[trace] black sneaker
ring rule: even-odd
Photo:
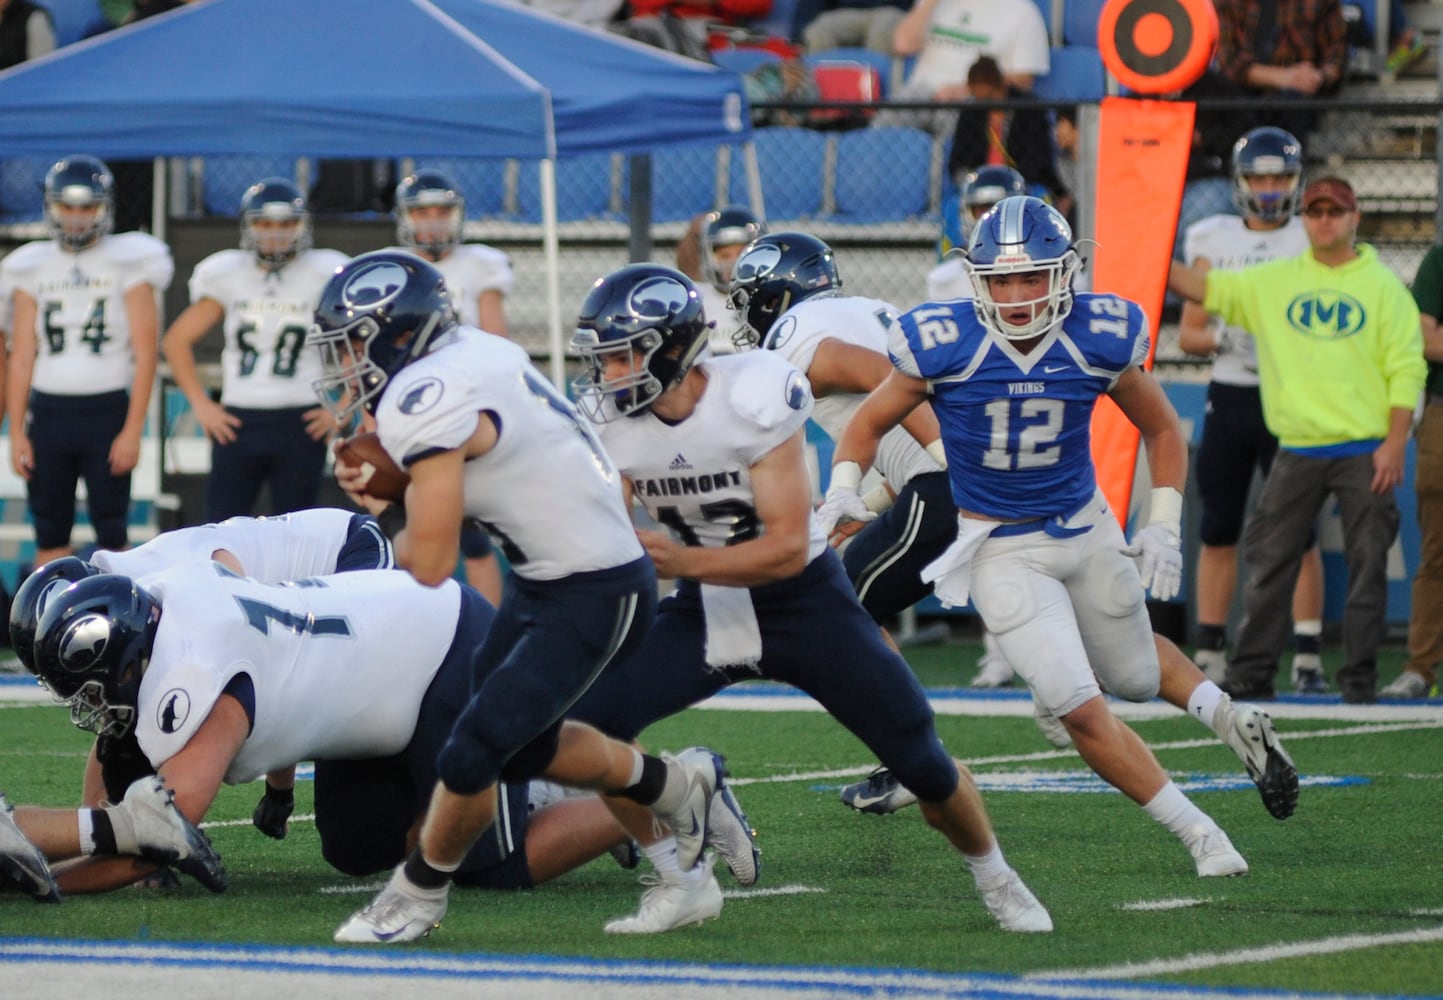
[[[1225,679],[1219,686],[1224,692],[1237,701],[1270,701],[1276,698],[1275,690],[1271,681],[1256,682]]]

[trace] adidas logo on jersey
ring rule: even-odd
[[[669,463],[668,471],[689,470],[693,468],[687,461],[683,455],[679,454]]]

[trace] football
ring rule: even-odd
[[[362,469],[362,478],[354,485],[359,491],[379,499],[397,502],[403,501],[406,488],[410,481],[409,475],[395,463],[383,448],[375,432],[363,432],[341,442],[336,448],[337,463]]]

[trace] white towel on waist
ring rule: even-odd
[[[978,548],[994,530],[1000,526],[1000,522],[963,518],[959,518],[957,538],[942,555],[922,569],[921,578],[924,583],[935,583],[935,593],[944,608],[966,605],[970,595],[971,562]]]
[[[758,667],[762,653],[761,635],[749,589],[741,587],[699,584],[706,626],[706,663],[715,668],[734,666]]]

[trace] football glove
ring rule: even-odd
[[[264,793],[253,813],[252,822],[259,831],[270,838],[280,840],[286,837],[288,830],[288,820],[294,809],[294,789],[279,789],[272,786],[267,782]]]
[[[1170,601],[1180,593],[1183,563],[1180,534],[1181,495],[1175,488],[1159,487],[1152,490],[1151,521],[1134,535],[1131,545],[1123,549],[1123,553],[1139,560],[1139,570],[1143,586],[1158,601]]]

